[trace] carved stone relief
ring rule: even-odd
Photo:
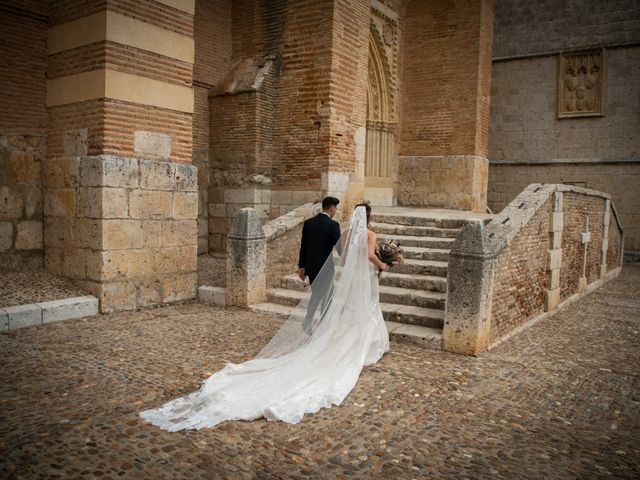
[[[594,50],[594,51],[563,53],[559,55],[558,64],[557,95],[557,112],[558,118],[589,116],[599,116],[604,115],[604,106],[603,95],[605,91],[606,69],[606,58],[604,49]]]

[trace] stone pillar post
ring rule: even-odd
[[[227,288],[226,305],[244,307],[265,301],[266,285],[266,240],[264,232],[256,211],[250,208],[242,208],[234,219],[227,240],[227,265],[226,280]]]
[[[450,254],[449,261],[448,294],[443,327],[443,350],[460,354],[477,355],[488,348],[490,337],[490,323],[494,268],[494,259],[499,250],[498,245],[494,245],[486,233],[482,221],[467,223],[457,237]]]
[[[600,266],[600,277],[603,281],[606,280],[607,266],[607,255],[609,236],[609,229],[611,213],[611,202],[608,198],[605,202],[605,206],[603,218],[602,237],[601,259]]]
[[[549,251],[549,264],[548,268],[549,282],[546,292],[546,298],[545,311],[551,311],[560,303],[560,278],[562,259],[562,250],[561,245],[562,241],[563,221],[563,193],[556,190],[554,200],[554,207],[551,215],[550,236],[551,248]]]

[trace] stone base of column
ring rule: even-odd
[[[474,155],[452,155],[448,156],[402,156],[398,158],[398,175],[397,200],[399,205],[420,207],[425,206],[485,212],[487,206],[488,168],[489,164],[486,158]]]

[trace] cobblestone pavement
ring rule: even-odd
[[[229,361],[236,362],[252,357],[276,330],[280,320],[243,311],[190,304],[63,322],[0,335],[2,362],[0,397],[0,478],[270,479],[281,478],[454,478],[459,479],[636,478],[640,467],[639,310],[640,266],[626,266],[620,278],[477,359],[392,342],[392,350],[379,363],[364,370],[357,385],[342,406],[323,410],[293,426],[276,422],[227,422],[213,429],[168,433],[142,422],[136,413],[196,389],[202,380]]]
[[[83,290],[77,287],[69,280],[49,273],[44,271],[36,272],[18,272],[4,273],[0,274],[0,307],[5,307],[56,300],[87,295]]]

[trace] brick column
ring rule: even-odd
[[[197,172],[191,165],[191,129],[194,104],[192,86],[194,1],[186,0],[181,2],[161,1],[153,9],[133,8],[105,1],[86,11],[71,2],[53,7],[48,35],[47,154],[44,171],[45,265],[50,271],[69,277],[100,299],[102,312],[136,308],[161,303],[188,299],[195,297],[197,241]]]
[[[400,154],[398,160],[398,203],[403,205],[432,206],[480,211],[485,211],[487,203],[488,173],[488,137],[491,76],[491,54],[493,30],[493,6],[491,0],[446,1],[408,0],[406,6],[402,48],[403,63],[400,126]]]

